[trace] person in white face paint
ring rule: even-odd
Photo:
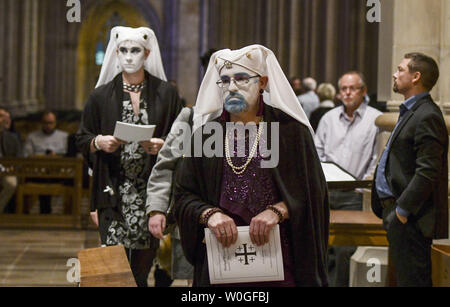
[[[199,92],[194,110],[192,146],[194,153],[199,138],[204,151],[208,140],[213,137],[217,142],[220,153],[212,155],[203,152],[201,156],[184,157],[176,177],[174,213],[180,232],[181,243],[187,259],[194,267],[194,286],[210,286],[209,269],[204,240],[204,228],[209,228],[224,248],[230,248],[236,243],[238,235],[237,226],[249,226],[249,235],[253,245],[260,246],[268,244],[270,232],[279,222],[284,272],[284,280],[280,281],[238,284],[249,286],[327,286],[326,253],[327,249],[329,214],[326,183],[314,144],[311,126],[273,52],[261,45],[253,45],[237,50],[221,50],[213,54]],[[235,134],[234,123],[242,123],[254,128],[254,132]],[[276,163],[269,166],[264,163],[276,156]],[[213,133],[205,132],[214,125]],[[265,100],[264,91],[270,96]],[[242,140],[245,146],[239,146]]]
[[[95,89],[91,94],[84,109],[82,123],[76,138],[78,147],[88,160],[93,171],[93,178],[91,204],[91,216],[95,224],[99,227],[102,245],[122,245],[126,248],[131,267],[138,286],[147,286],[147,279],[159,241],[150,234],[147,227],[148,219],[145,210],[147,182],[158,153],[171,126],[181,109],[181,102],[175,88],[167,82],[162,63],[159,48],[155,34],[151,29],[143,27],[139,28],[115,27],[111,30],[110,40],[106,52],[99,79]],[[153,137],[145,141],[128,143],[113,136],[116,121],[140,125],[156,125]]]

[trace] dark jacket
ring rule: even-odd
[[[281,196],[289,211],[289,233],[295,270],[294,274],[296,285],[301,286],[327,286],[327,253],[329,229],[329,211],[327,186],[311,133],[307,127],[281,111],[265,105],[264,110],[264,119],[268,124],[268,148],[272,148],[270,142],[271,126],[273,122],[279,122],[279,165],[271,170]],[[219,205],[221,193],[221,184],[223,172],[223,157],[218,157],[187,157],[182,160],[181,169],[176,178],[174,214],[180,228],[181,241],[185,255],[189,262],[194,265],[194,286],[210,286],[205,244],[201,242],[204,237],[204,225],[199,224],[199,217],[204,210]],[[211,136],[205,133],[202,138],[204,143]],[[224,122],[217,119],[223,126]]]
[[[119,203],[118,187],[121,181],[120,160],[120,149],[113,153],[108,153],[101,151],[91,154],[90,147],[92,139],[99,135],[113,135],[116,121],[122,121],[123,95],[123,85],[122,74],[118,74],[112,81],[95,89],[90,95],[84,110],[81,124],[76,136],[77,147],[83,154],[93,171],[91,206],[91,211],[101,208],[117,207]],[[146,72],[147,88],[146,86],[147,108],[149,124],[156,125],[153,138],[165,138],[169,132],[173,122],[181,109],[181,102],[176,90],[170,83],[162,81]],[[145,167],[146,171],[142,177],[147,180],[156,161],[156,155],[147,155]],[[114,195],[104,192],[107,185],[114,190]]]
[[[22,148],[20,140],[16,134],[7,130],[2,131],[4,132],[0,132],[0,145],[1,157],[17,157],[22,156]]]
[[[425,237],[438,239],[448,237],[448,163],[447,159],[448,145],[448,133],[443,116],[439,108],[433,101],[431,97],[428,95],[416,102],[412,109],[406,112],[402,121],[393,135],[386,163],[385,175],[389,186],[396,199],[397,205],[411,213],[408,219],[412,222],[416,222]],[[375,179],[372,188],[372,209],[377,216],[382,218],[383,212],[376,189]]]

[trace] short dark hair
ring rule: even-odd
[[[42,112],[41,119],[41,120],[45,119],[43,118],[50,114],[53,114],[56,120],[57,118],[56,113],[54,111],[50,110],[45,110]]]
[[[420,72],[421,76],[422,85],[426,90],[431,91],[437,81],[439,77],[439,69],[436,61],[432,58],[422,53],[416,52],[411,52],[413,53],[408,53],[404,55],[404,59],[410,59],[408,66],[409,72]]]
[[[214,48],[211,48],[203,54],[200,58],[201,64],[205,69],[208,67],[210,59],[213,54],[218,51],[218,50]]]

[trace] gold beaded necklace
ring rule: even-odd
[[[228,137],[228,133],[226,133],[225,142],[225,153],[227,164],[230,166],[232,170],[236,175],[240,175],[245,172],[246,169],[249,164],[254,156],[255,156],[260,138],[262,134],[263,128],[263,119],[260,120],[259,126],[257,135],[250,152],[248,157],[246,163],[241,166],[234,166],[231,160],[230,154]]]

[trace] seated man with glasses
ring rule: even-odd
[[[374,172],[377,160],[376,144],[378,139],[379,130],[375,124],[375,119],[383,113],[365,104],[364,100],[367,90],[363,75],[359,72],[351,71],[341,77],[338,84],[341,98],[343,105],[333,109],[326,113],[319,122],[315,137],[315,143],[321,162],[333,162],[360,180],[370,179]],[[351,255],[355,252],[355,247],[336,247],[336,268],[330,268],[330,284],[336,286],[348,286],[349,280],[349,262]],[[330,210],[362,210],[362,194],[354,190],[330,190]],[[333,257],[329,257],[331,261]]]

